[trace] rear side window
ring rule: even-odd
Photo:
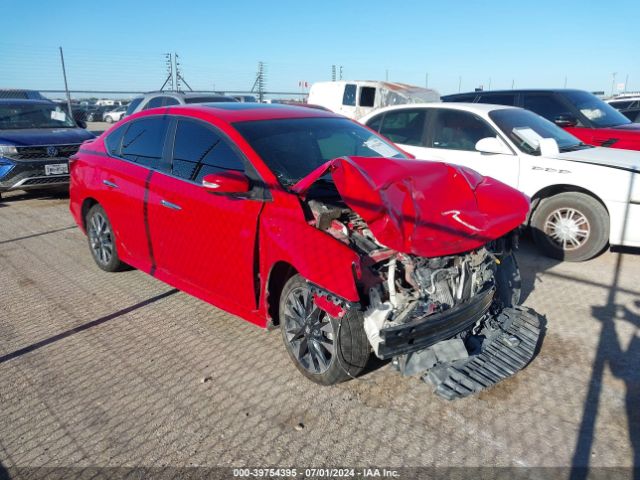
[[[113,156],[121,156],[121,149],[122,141],[124,134],[130,124],[126,124],[121,126],[113,132],[108,135],[105,140],[105,145],[108,153]]]
[[[127,116],[132,114],[143,99],[143,97],[139,97],[134,99],[129,103],[129,104],[127,108],[126,113]]]
[[[156,167],[162,157],[166,130],[168,122],[160,117],[151,117],[132,121],[123,138],[121,152],[121,157],[130,161],[149,167]]]
[[[436,118],[432,125],[430,146],[433,148],[468,151],[475,151],[475,145],[481,139],[488,137],[495,137],[496,133],[489,127],[485,121],[468,112],[457,110],[438,110]]]
[[[480,101],[481,103],[502,105],[513,106],[515,105],[515,94],[488,94],[480,96]]]
[[[176,98],[172,97],[165,97],[165,100],[164,105],[166,106],[177,105],[180,103]]]
[[[380,133],[389,139],[396,143],[415,146],[424,146],[422,141],[424,132],[426,113],[426,109],[399,109],[401,110],[391,111],[386,113],[380,129]]]
[[[160,107],[163,105],[163,100],[166,98],[161,96],[162,97],[155,97],[153,98],[145,105],[144,110]]]
[[[376,87],[361,87],[360,92],[360,101],[359,105],[363,107],[373,107],[375,101]]]
[[[200,182],[204,176],[216,172],[229,170],[244,171],[242,159],[229,144],[229,143],[212,129],[205,125],[195,121],[179,120],[176,130],[172,166],[172,174],[180,178]]]
[[[356,84],[346,84],[345,87],[343,97],[343,105],[350,106],[355,106],[356,102]]]

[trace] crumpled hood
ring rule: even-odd
[[[67,144],[78,144],[90,139],[96,138],[94,134],[82,128],[47,128],[45,129],[18,129],[14,130],[10,129],[4,130],[0,130],[0,144],[20,146],[62,145]]]
[[[293,191],[303,197],[312,184],[322,176],[330,172],[339,194],[348,206],[363,218],[380,244],[397,251],[425,257],[434,257],[455,254],[475,249],[513,230],[524,222],[529,209],[529,199],[522,193],[490,177],[484,177],[472,170],[464,167],[430,161],[386,158],[344,157],[329,161],[302,179],[293,187]]]
[[[605,166],[620,168],[627,170],[640,172],[640,151],[600,147],[594,147],[569,152],[561,153],[553,157],[560,160],[567,160],[600,165]]]

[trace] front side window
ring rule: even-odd
[[[429,143],[431,147],[435,148],[468,151],[476,151],[475,146],[478,141],[487,137],[495,137],[496,135],[492,128],[483,120],[476,116],[468,112],[455,110],[438,110],[431,132],[431,139]]]
[[[416,146],[424,146],[423,138],[426,114],[426,109],[399,109],[401,110],[391,111],[386,113],[382,122],[380,133],[395,143]]]
[[[244,171],[242,159],[224,138],[207,126],[195,121],[179,120],[177,125],[174,146],[172,166],[172,174],[180,178],[197,182],[201,182],[203,177],[209,174],[227,170]]]
[[[605,102],[601,100],[591,93],[579,91],[564,92],[565,98],[574,106],[597,128],[603,128],[617,126],[632,123],[629,119]]]
[[[324,117],[322,118],[302,118],[238,122],[233,125],[262,159],[284,186],[291,186],[317,168],[332,159],[344,156],[359,156],[405,158],[404,154],[391,144],[364,127],[348,119],[336,117]]]
[[[356,89],[357,89],[355,84],[346,84],[345,87],[343,97],[343,105],[348,106],[355,106],[356,102]]]
[[[360,99],[359,105],[362,107],[373,107],[375,102],[376,88],[374,87],[361,87],[360,92]]]
[[[493,121],[500,129],[522,152],[533,155],[539,155],[540,151],[539,147],[540,139],[545,138],[553,138],[557,143],[561,152],[564,152],[586,148],[590,148],[575,137],[553,123],[530,111],[519,109],[499,109],[489,113],[490,117]]]
[[[130,161],[149,167],[156,167],[162,157],[166,130],[168,122],[160,117],[147,117],[131,122],[123,138],[121,150],[121,157]]]
[[[575,117],[567,106],[566,106],[559,100],[551,95],[543,95],[536,94],[532,95],[524,95],[523,107],[528,110],[532,111],[545,118],[553,122],[560,117],[566,116]]]
[[[381,127],[384,115],[385,114],[379,114],[370,119],[366,124],[368,127],[377,132],[379,132]]]

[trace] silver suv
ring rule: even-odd
[[[235,98],[223,95],[196,93],[170,92],[165,91],[149,92],[142,96],[134,98],[130,103],[124,116],[130,115],[146,109],[183,104],[207,103],[214,102],[238,102]]]

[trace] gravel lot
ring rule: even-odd
[[[376,365],[360,379],[332,387],[318,387],[303,378],[288,359],[278,331],[267,332],[172,288],[136,270],[109,275],[94,266],[83,234],[73,225],[66,198],[18,194],[5,195],[0,204],[0,462],[5,466],[276,466],[280,467],[357,466],[399,467],[404,466],[632,466],[640,457],[640,256],[634,253],[607,253],[584,264],[562,264],[539,256],[526,239],[519,254],[524,279],[525,303],[546,317],[546,334],[539,354],[522,373],[479,395],[450,403],[432,395],[429,386],[416,379],[400,377],[390,365]]]

